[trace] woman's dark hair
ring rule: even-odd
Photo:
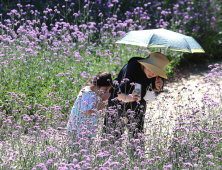
[[[152,89],[158,90],[157,89],[155,85],[155,83],[156,77],[155,77],[153,78],[152,79]],[[163,85],[164,87],[164,81],[165,79],[161,77],[160,78],[162,79],[163,83]],[[163,91],[163,86],[162,89],[161,87],[160,91]]]
[[[98,87],[105,86],[112,86],[112,78],[110,73],[108,72],[99,71],[97,75],[94,77],[88,80],[86,84],[84,85],[87,86],[100,86]]]

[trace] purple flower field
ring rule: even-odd
[[[114,79],[123,65],[133,56],[145,56],[160,49],[147,49],[143,47],[115,44],[116,40],[129,31],[146,29],[163,28],[195,37],[195,39],[203,40],[207,31],[219,31],[215,24],[219,15],[220,7],[216,2],[204,0],[199,1],[193,0],[186,0],[175,3],[169,3],[156,0],[149,1],[143,0],[137,2],[131,1],[127,4],[124,0],[113,0],[105,1],[101,0],[72,2],[65,0],[63,3],[50,7],[50,3],[43,11],[39,11],[32,3],[24,6],[19,3],[12,10],[0,15],[0,62],[0,97],[0,169],[4,170],[13,169],[29,169],[33,170],[58,169],[62,170],[81,169],[136,169],[222,169],[222,128],[221,113],[222,107],[221,103],[222,99],[221,89],[222,69],[218,63],[208,67],[212,70],[202,81],[191,87],[180,79],[181,74],[171,79],[178,78],[179,86],[172,88],[169,82],[164,88],[169,91],[160,94],[154,103],[148,103],[145,119],[145,134],[139,134],[139,138],[133,138],[127,129],[118,141],[112,142],[119,129],[113,129],[107,134],[102,134],[103,121],[106,109],[97,112],[93,116],[98,116],[99,120],[96,126],[92,127],[91,120],[87,120],[85,125],[81,127],[83,131],[82,136],[78,136],[78,127],[75,128],[72,134],[67,133],[66,128],[70,113],[79,91],[86,81],[101,70],[110,72]],[[168,51],[170,64],[165,71],[170,75],[184,53]],[[93,127],[98,134],[94,137],[90,137]],[[128,11],[124,11],[127,5],[131,6]],[[199,97],[196,95],[203,91]],[[218,44],[218,38],[214,43]],[[134,124],[129,125],[134,128]]]

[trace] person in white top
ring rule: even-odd
[[[102,72],[100,71],[96,76],[88,81],[80,91],[77,97],[71,112],[67,126],[67,130],[70,132],[77,132],[76,134],[80,137],[89,135],[94,136],[96,135],[96,128],[93,126],[97,124],[97,122],[98,116],[97,111],[102,109],[106,107],[104,101],[108,100],[109,96],[110,98],[110,93],[108,93],[108,92],[112,85],[112,81],[111,74],[106,72]]]

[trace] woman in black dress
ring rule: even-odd
[[[106,134],[112,134],[118,138],[122,135],[125,122],[129,128],[129,133],[135,137],[138,137],[138,132],[143,132],[144,120],[146,109],[146,99],[155,95],[149,91],[155,92],[163,87],[163,82],[167,77],[164,70],[169,63],[169,61],[166,56],[158,52],[157,52],[150,55],[146,58],[136,57],[131,58],[126,65],[122,68],[117,77],[114,81],[114,85],[110,90],[111,95],[108,101],[107,109],[110,111],[106,113],[104,124],[104,129],[103,129]],[[135,83],[139,83],[141,86],[141,91],[140,95],[134,93]]]

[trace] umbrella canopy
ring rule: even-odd
[[[119,39],[116,43],[125,44],[129,44],[133,45],[142,46],[149,48],[157,48],[164,49],[168,48],[173,51],[179,51],[193,53],[203,53],[205,52],[195,39],[189,36],[184,35],[179,33],[164,29],[149,29],[151,30],[147,30],[131,31],[129,32]]]

